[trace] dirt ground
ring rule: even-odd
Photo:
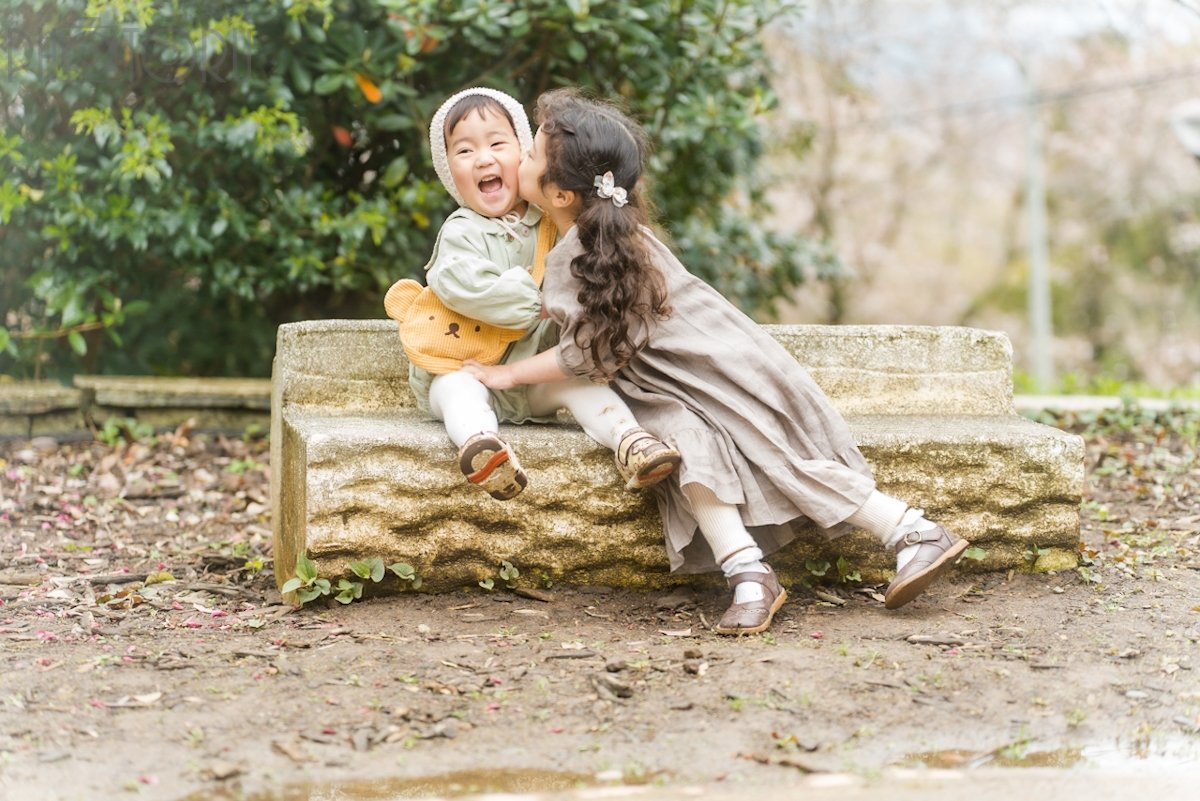
[[[1089,416],[1057,419],[1088,438],[1089,472],[1079,569],[1062,573],[954,574],[900,612],[885,611],[874,588],[851,584],[797,585],[767,635],[730,639],[710,633],[729,598],[710,590],[644,594],[592,587],[420,593],[293,608],[282,604],[271,577],[267,443],[178,432],[135,442],[0,442],[0,799],[369,799],[618,785],[775,788],[818,777],[848,776],[867,784],[900,768],[978,770],[1015,766],[1090,771],[1100,788],[1106,770],[1200,777],[1200,484],[1195,415],[1124,412],[1098,421]]]

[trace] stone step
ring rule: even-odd
[[[531,485],[514,500],[499,503],[465,481],[457,466],[456,452],[441,426],[407,413],[345,417],[290,411],[284,428],[303,456],[286,464],[282,472],[280,523],[275,545],[276,564],[291,565],[304,549],[324,575],[341,575],[350,561],[374,557],[413,564],[429,589],[454,589],[495,575],[501,560],[510,561],[524,573],[558,582],[649,588],[694,582],[696,577],[669,574],[656,508],[648,495],[623,490],[611,454],[573,425],[502,426],[502,432],[518,453]],[[1039,569],[1074,566],[1077,554],[1079,492],[1082,481],[1083,445],[1077,437],[1012,416],[849,416],[847,418],[884,492],[924,504],[929,514],[987,552],[977,567],[990,570],[1028,567],[1025,552],[1042,551]],[[858,532],[831,543],[812,530],[770,560],[783,579],[794,582],[809,574],[805,563],[843,559],[864,577],[883,578],[895,563],[874,538]]]
[[[934,409],[947,414],[1013,414],[1011,343],[1003,333],[961,327],[768,325],[764,326],[810,373],[843,414],[922,414]],[[393,320],[320,320],[286,324],[279,328],[274,378],[286,406],[321,406],[346,414],[359,410],[387,410],[415,405],[407,383],[408,366]]]

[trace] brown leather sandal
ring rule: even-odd
[[[885,592],[885,608],[896,609],[910,602],[923,592],[939,575],[947,569],[968,546],[968,541],[938,526],[925,531],[908,531],[896,547],[897,552],[911,545],[919,545],[916,555],[898,571]]]
[[[468,481],[481,487],[497,500],[508,500],[520,493],[528,484],[527,477],[509,446],[497,435],[484,432],[471,437],[462,447],[459,454],[460,468]]]
[[[775,614],[787,599],[787,593],[779,583],[775,573],[768,565],[764,564],[766,572],[745,572],[736,574],[727,580],[731,589],[744,582],[753,582],[761,584],[764,589],[764,599],[742,603],[732,603],[714,630],[719,634],[732,635],[755,634],[765,631],[770,625]]]
[[[681,455],[676,449],[642,428],[638,427],[625,433],[617,447],[615,458],[618,471],[626,482],[625,488],[630,490],[650,487],[665,479],[681,463]]]

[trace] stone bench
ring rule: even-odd
[[[286,324],[279,328],[272,383],[271,471],[275,567],[279,585],[292,576],[298,554],[307,553],[326,577],[344,576],[349,561],[374,557],[413,564],[427,589],[453,589],[495,577],[502,559],[521,569],[523,581],[653,588],[714,579],[669,574],[655,504],[647,497],[622,489],[610,452],[591,441],[575,424],[502,426],[530,477],[530,486],[513,501],[499,503],[466,482],[457,467],[456,451],[440,424],[421,418],[407,384],[407,363],[391,320],[328,320]],[[883,491],[925,508],[931,517],[960,532],[986,553],[981,560],[962,560],[963,567],[988,570],[1022,568],[1053,569],[1076,565],[1084,454],[1081,438],[1022,418],[1013,409],[1010,342],[1002,333],[955,327],[869,326],[766,326],[767,330],[806,366],[847,419]],[[830,543],[811,531],[770,559],[784,580],[795,581],[813,572],[805,563],[836,562],[840,556],[866,580],[885,580],[895,562],[871,536],[858,531]]]

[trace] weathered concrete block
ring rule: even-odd
[[[20,438],[77,432],[85,427],[81,411],[81,391],[49,381],[23,381],[19,382],[0,383],[0,437],[16,437]]]
[[[267,379],[210,377],[204,378],[137,376],[76,375],[73,384],[84,393],[85,414],[94,425],[101,426],[108,417],[133,417],[139,422],[158,428],[173,428],[191,419],[200,430],[241,431],[253,426],[266,427],[269,423],[271,381]]]
[[[530,487],[513,501],[499,503],[465,482],[455,463],[455,451],[440,424],[419,419],[407,386],[407,365],[392,321],[313,321],[280,327],[272,389],[272,494],[276,573],[280,586],[292,574],[298,553],[309,553],[324,575],[342,575],[349,560],[376,557],[413,564],[429,589],[455,588],[494,576],[502,559],[535,578],[646,588],[714,580],[669,574],[653,501],[622,489],[610,453],[590,440],[574,424],[503,427],[530,476]],[[767,329],[804,362],[846,415],[883,491],[920,505],[987,551],[983,569],[1022,567],[1031,545],[1048,552],[1039,565],[1061,565],[1075,556],[1083,475],[1083,443],[1078,437],[1025,420],[1012,411],[1010,346],[1004,335],[961,328],[773,326]],[[785,581],[804,576],[807,559],[835,561],[840,554],[866,577],[884,578],[893,564],[874,539],[858,532],[831,543],[811,533],[771,558]]]
[[[843,415],[875,414],[902,415],[953,414],[958,415],[1013,414],[1012,347],[1007,337],[997,332],[961,327],[893,326],[792,326],[772,325],[762,326],[802,363]]]

